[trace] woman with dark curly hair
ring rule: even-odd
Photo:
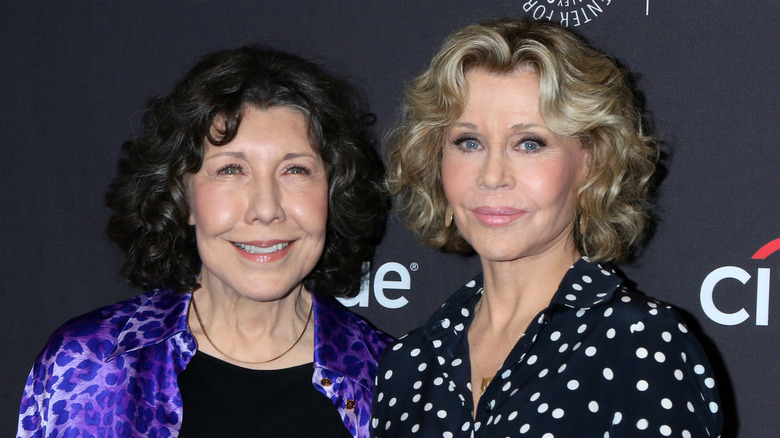
[[[144,131],[135,141],[127,142],[106,202],[113,212],[107,232],[128,253],[122,273],[133,283],[152,291],[69,321],[52,336],[32,369],[20,409],[18,436],[143,436],[172,437],[257,436],[366,437],[377,359],[390,339],[336,302],[334,298],[356,291],[381,230],[388,203],[382,187],[382,166],[364,129],[364,118],[353,90],[309,62],[285,53],[255,46],[206,55],[177,85],[170,95],[153,99],[144,118]]]
[[[608,263],[617,263],[627,255],[645,230],[648,183],[656,168],[657,146],[642,130],[640,113],[623,71],[564,28],[554,24],[506,19],[467,27],[450,36],[427,70],[407,90],[402,123],[395,133],[389,152],[388,185],[408,214],[407,224],[427,246],[460,253],[477,252],[484,271],[452,296],[426,323],[386,351],[380,363],[374,395],[372,434],[378,437],[503,437],[508,436],[559,437],[720,436],[723,421],[713,374],[703,349],[671,307],[629,289]]]

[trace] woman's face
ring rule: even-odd
[[[248,107],[244,111],[237,135],[230,143],[219,147],[207,144],[201,169],[187,178],[188,202],[191,209],[190,224],[195,226],[198,250],[203,263],[199,281],[208,290],[222,289],[227,292],[258,301],[272,301],[283,297],[301,283],[320,259],[324,247],[328,209],[328,180],[324,162],[309,142],[306,119],[297,111],[285,108],[264,110]]]
[[[510,75],[496,75],[478,69],[467,73],[468,99],[464,114],[448,130],[442,158],[442,179],[447,200],[454,213],[454,221],[462,235],[483,259],[489,261],[508,261],[545,254],[558,248],[568,248],[569,253],[573,251],[572,229],[575,213],[576,189],[586,175],[590,156],[577,139],[558,135],[550,131],[539,113],[539,77],[530,70]]]

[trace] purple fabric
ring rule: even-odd
[[[186,324],[191,295],[158,290],[96,310],[67,322],[53,334],[37,359],[28,378],[20,409],[17,437],[176,437],[180,428],[183,409],[176,376],[185,368],[197,349],[197,344]],[[373,328],[358,316],[345,309],[330,296],[313,295],[315,338],[313,383],[318,390],[330,398],[341,414],[347,428],[355,437],[367,437],[372,389],[379,355],[392,339]]]

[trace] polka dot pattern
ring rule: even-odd
[[[388,349],[381,361],[373,408],[372,434],[377,437],[522,437],[721,436],[723,421],[715,379],[701,345],[687,329],[676,311],[670,307],[623,287],[621,278],[609,267],[590,263],[584,257],[568,271],[550,305],[535,318],[481,397],[474,417],[467,346],[465,337],[482,291],[482,279],[480,275],[451,297],[423,327],[410,333],[401,347]]]

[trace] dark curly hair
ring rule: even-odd
[[[300,111],[307,118],[310,142],[325,162],[329,183],[329,210],[324,252],[314,269],[304,280],[309,290],[337,295],[349,295],[357,290],[364,271],[363,262],[369,259],[384,230],[384,223],[389,202],[382,185],[383,171],[382,163],[365,128],[370,116],[360,110],[360,98],[354,89],[310,62],[290,54],[267,48],[254,46],[216,52],[204,57],[175,87],[171,94],[150,99],[140,135],[123,145],[124,158],[119,159],[116,176],[105,199],[112,213],[107,225],[107,233],[127,253],[122,273],[132,284],[146,288],[168,287],[181,292],[196,290],[201,263],[196,244],[194,228],[187,223],[190,211],[185,194],[185,175],[199,171],[202,164],[206,141],[218,146],[228,144],[237,134],[244,109],[249,106],[261,109],[284,107]],[[216,117],[224,120],[224,129],[216,133],[213,127]]]

